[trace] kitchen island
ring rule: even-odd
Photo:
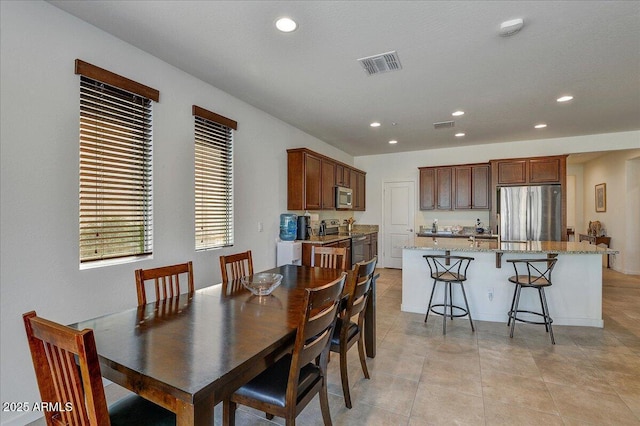
[[[619,253],[614,250],[584,243],[566,242],[532,241],[524,243],[499,243],[495,241],[473,241],[464,246],[447,244],[446,240],[440,240],[437,245],[429,247],[404,247],[403,252],[403,272],[402,311],[425,314],[433,282],[424,255],[449,253],[453,255],[474,257],[467,272],[465,287],[473,320],[507,322],[507,315],[513,296],[514,286],[507,279],[514,274],[513,266],[505,259],[557,257],[558,261],[552,275],[553,285],[545,290],[554,325],[565,325],[603,327],[602,310],[602,256]],[[520,309],[540,311],[537,291],[523,291],[520,300]],[[443,286],[438,286],[433,300],[443,300]],[[454,302],[461,302],[462,294],[454,289]]]

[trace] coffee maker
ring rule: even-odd
[[[297,240],[306,240],[310,239],[310,217],[302,215],[298,216],[297,229]]]

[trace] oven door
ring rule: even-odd
[[[364,253],[366,237],[364,236],[357,237],[353,237],[351,240],[351,244],[352,248],[351,252],[352,258],[352,268],[357,263],[365,261],[365,253]]]

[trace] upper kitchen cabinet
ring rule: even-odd
[[[420,168],[420,210],[485,209],[489,209],[489,180],[490,176],[488,164],[473,164],[469,165],[438,167],[426,167]]]
[[[335,209],[336,205],[335,195],[336,177],[336,166],[335,162],[325,159],[321,159],[321,195],[322,193],[321,202],[321,209]]]
[[[341,164],[336,164],[336,186],[351,188],[351,169]]]
[[[491,161],[495,184],[500,185],[517,185],[540,184],[562,184],[566,171],[566,156],[554,156],[550,157],[525,158],[513,159],[495,160]]]
[[[471,164],[473,165],[455,166],[454,170],[455,183],[454,188],[454,209],[460,210],[463,209],[489,209],[489,188],[490,176],[488,164]]]
[[[354,210],[365,210],[365,173],[323,155],[304,148],[287,149],[288,181],[288,189],[287,210],[335,210],[335,186],[349,187],[353,189],[353,200]]]
[[[353,210],[362,211],[366,211],[366,177],[365,173],[351,168],[350,172],[351,176],[351,186],[353,193],[352,198]]]

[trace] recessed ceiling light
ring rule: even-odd
[[[396,144],[399,142],[396,140],[391,140],[387,143],[392,144]]]
[[[569,101],[573,99],[573,96],[567,95],[565,96],[563,96],[557,99],[557,102],[565,102]]]
[[[297,29],[297,23],[293,20],[290,18],[286,17],[282,17],[277,20],[275,24],[278,30],[279,30],[286,33],[291,32]]]
[[[464,115],[464,111],[459,110],[454,112],[453,111],[452,116],[460,116]]]
[[[464,137],[465,135],[465,133],[459,132],[461,133],[456,133],[455,136],[458,137]]]
[[[547,126],[547,124],[541,123],[534,126],[537,129],[546,128]]]
[[[372,127],[380,127],[381,125],[381,123],[377,122],[373,122],[369,125]]]

